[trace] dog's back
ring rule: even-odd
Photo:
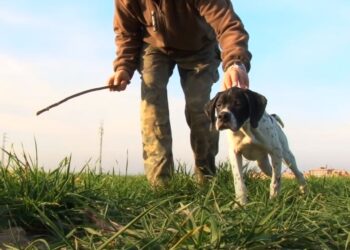
[[[284,128],[284,124],[280,117],[276,114],[271,114],[270,116],[274,118],[280,125],[283,129]]]

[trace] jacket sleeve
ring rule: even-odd
[[[119,0],[115,0],[114,26],[116,50],[116,58],[113,63],[114,71],[122,69],[127,71],[131,78],[138,65],[140,49],[142,45],[142,26],[137,19],[133,13],[131,7],[127,3],[128,1]]]
[[[199,12],[199,13],[214,30],[221,49],[221,55],[223,63],[223,67],[224,71],[235,62],[241,62],[245,64],[247,71],[250,71],[250,61],[252,56],[248,49],[248,42],[249,36],[240,19],[235,13],[230,0],[196,0],[196,6]]]

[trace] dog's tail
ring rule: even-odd
[[[272,117],[279,123],[282,128],[284,128],[284,124],[280,117],[276,114],[271,114],[271,118]]]

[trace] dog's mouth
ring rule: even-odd
[[[230,128],[229,124],[225,123],[220,120],[217,120],[216,126],[217,130],[224,130]]]
[[[233,132],[237,132],[239,129],[231,124],[229,123],[222,123],[218,122],[216,125],[217,130],[224,130],[229,129],[233,131]]]

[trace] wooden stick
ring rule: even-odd
[[[36,113],[37,116],[44,112],[48,111],[52,108],[57,106],[71,99],[79,96],[85,94],[92,92],[101,90],[111,88],[108,86],[102,86],[104,87],[99,87],[86,90],[75,94],[65,98],[60,101],[53,104],[41,110]]]

